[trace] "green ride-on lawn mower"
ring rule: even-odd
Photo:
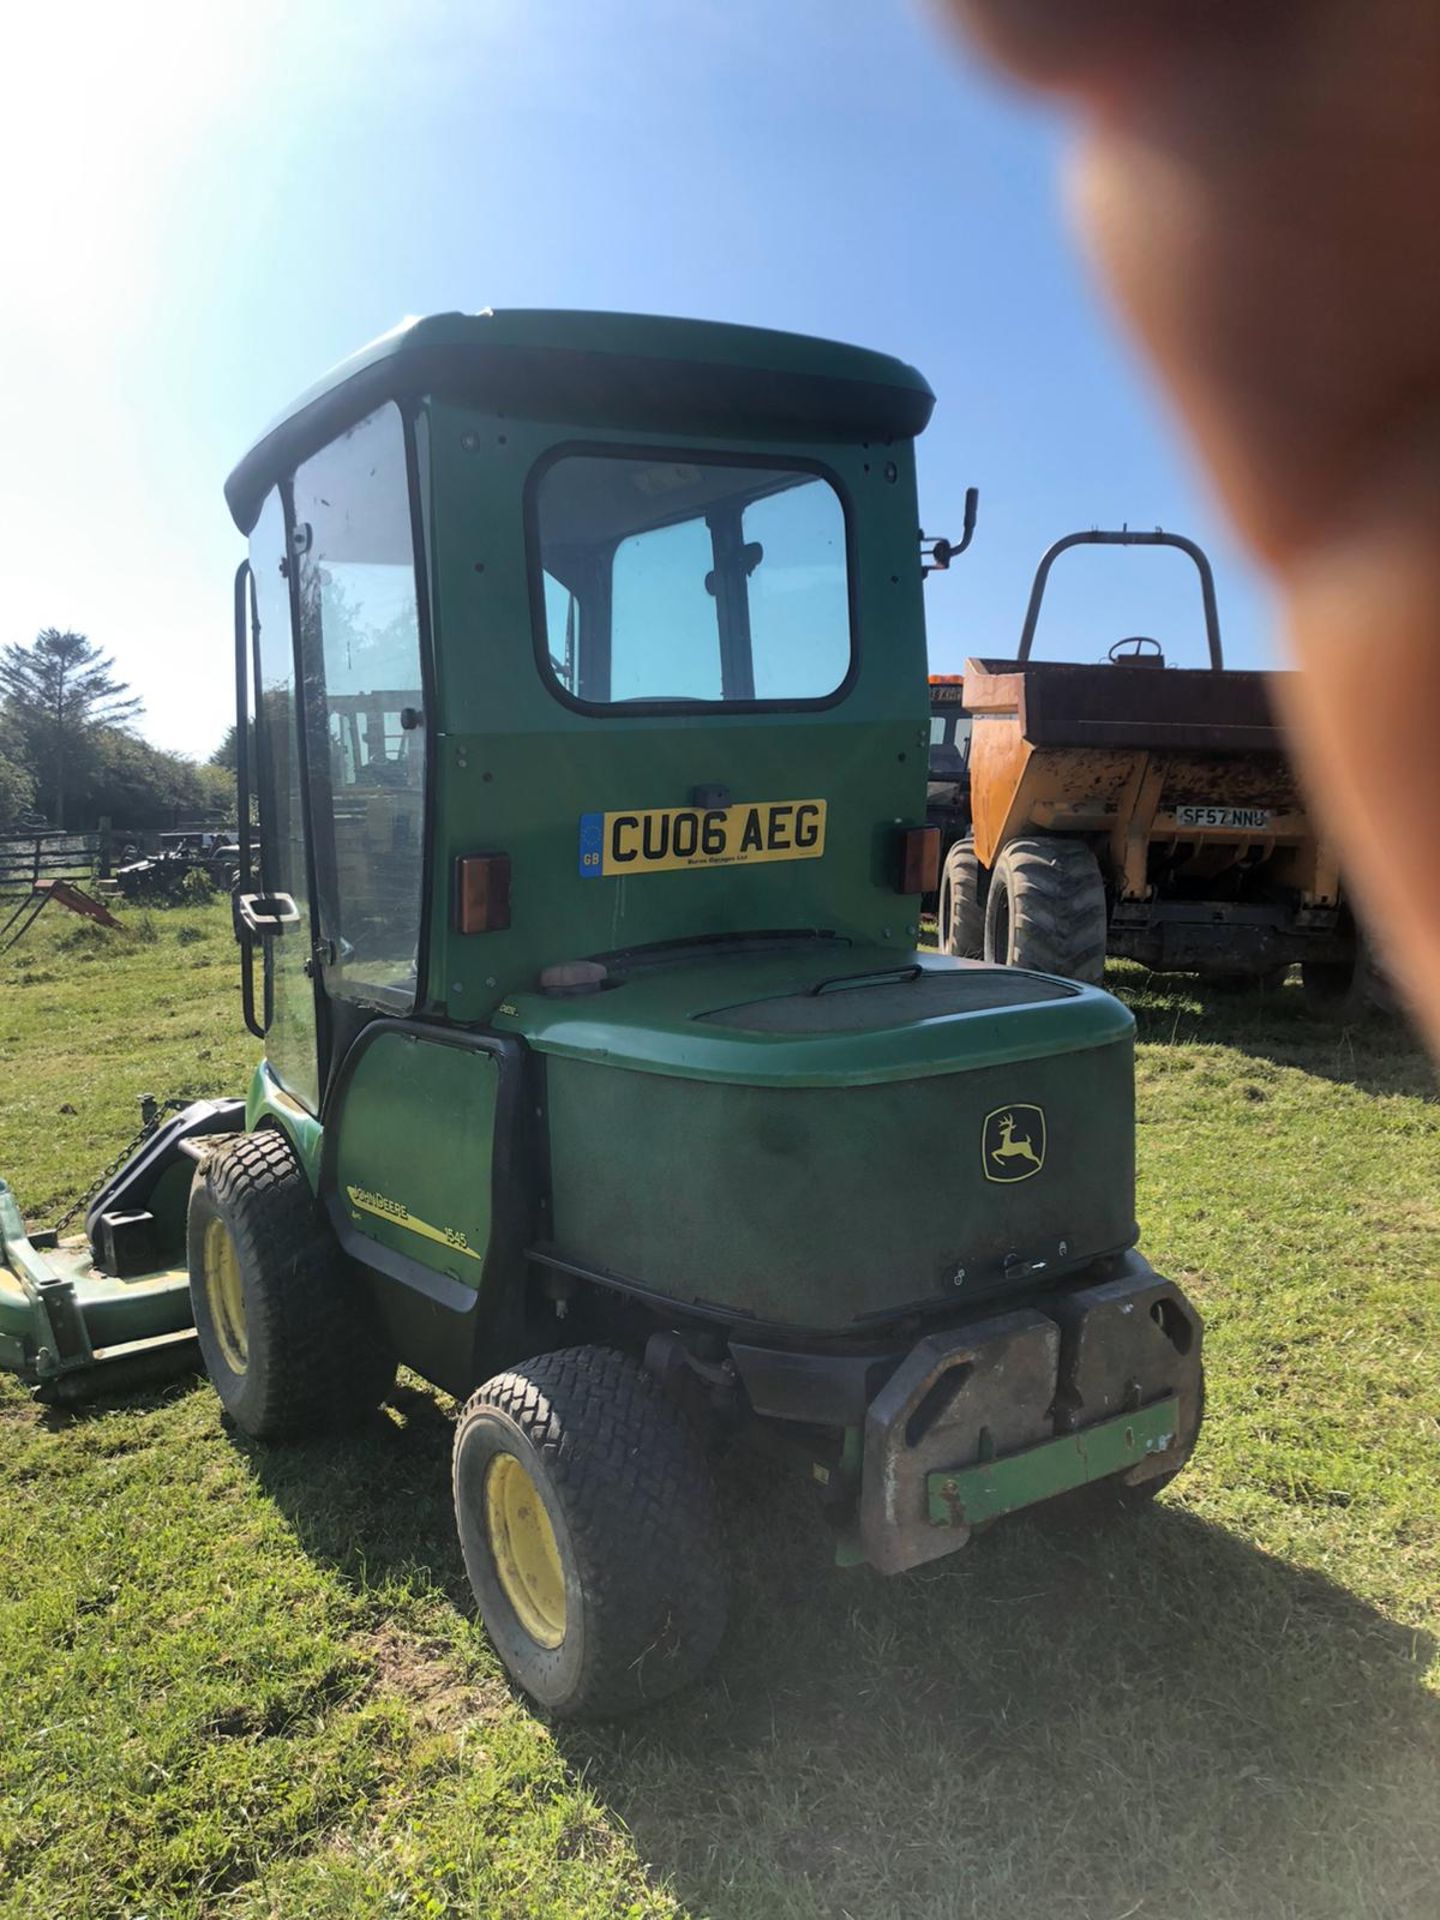
[[[614,1713],[662,1697],[701,1670],[721,1638],[727,1585],[704,1448],[716,1428],[782,1437],[817,1484],[841,1558],[895,1573],[953,1551],[995,1518],[1096,1482],[1139,1499],[1172,1477],[1194,1448],[1203,1398],[1198,1315],[1135,1250],[1132,1017],[1093,986],[917,951],[920,897],[935,884],[935,831],[925,825],[928,715],[913,445],[934,404],[923,378],[890,357],[777,332],[620,315],[520,311],[423,319],[379,340],[305,394],[239,463],[226,496],[251,553],[237,580],[236,662],[242,829],[235,905],[246,1021],[265,1049],[246,1102],[198,1102],[160,1123],[91,1204],[84,1243],[25,1233],[12,1197],[0,1188],[0,1360],[52,1395],[91,1387],[197,1334],[206,1369],[236,1426],[265,1441],[367,1415],[404,1364],[461,1399],[452,1470],[459,1537],[484,1624],[516,1683],[553,1714]]]

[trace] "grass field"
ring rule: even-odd
[[[1308,1021],[1297,989],[1224,1001],[1132,972],[1115,978],[1141,1019],[1139,1160],[1145,1250],[1189,1289],[1206,1316],[1211,1412],[1198,1460],[1151,1514],[1102,1528],[1067,1516],[1010,1522],[949,1561],[898,1581],[833,1569],[803,1489],[725,1461],[721,1495],[739,1566],[732,1632],[711,1677],[686,1698],[624,1728],[550,1731],[511,1697],[471,1613],[447,1505],[448,1405],[412,1382],[357,1438],[279,1452],[238,1441],[202,1384],[74,1416],[37,1410],[10,1382],[0,1388],[0,1917],[57,1920],[679,1915],[721,1920],[1281,1920],[1435,1920],[1440,1906],[1440,1298],[1436,1259],[1440,1124],[1429,1072],[1400,1028],[1378,1021],[1341,1034]],[[0,1167],[38,1221],[54,1216],[135,1128],[137,1095],[239,1090],[249,1066],[225,910],[155,911],[124,937],[44,922],[0,967]]]

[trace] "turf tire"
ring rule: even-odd
[[[1107,913],[1104,885],[1096,855],[1083,841],[1056,836],[1037,836],[1011,840],[1002,850],[992,870],[985,906],[984,955],[987,961],[1057,975],[1092,984],[1101,983],[1106,955]]]
[[[457,1423],[452,1459],[456,1520],[469,1578],[488,1635],[516,1685],[556,1719],[616,1716],[652,1704],[692,1681],[710,1661],[724,1633],[728,1574],[718,1536],[709,1474],[694,1430],[641,1365],[619,1352],[586,1345],[545,1355],[491,1378],[470,1398]],[[485,1477],[492,1460],[505,1451],[517,1456],[540,1494],[553,1529],[565,1583],[565,1636],[553,1650],[543,1647],[524,1629],[500,1581],[485,1519]]]
[[[187,1233],[192,1308],[205,1367],[227,1413],[252,1438],[270,1440],[344,1427],[377,1407],[394,1381],[396,1360],[384,1337],[361,1270],[343,1254],[286,1137],[274,1128],[252,1132],[207,1157],[195,1175],[189,1202]],[[244,1371],[236,1371],[223,1352],[203,1278],[203,1248],[207,1227],[217,1218],[224,1223],[233,1245],[243,1290],[247,1352]]]
[[[937,909],[937,936],[941,951],[955,957],[978,959],[984,956],[984,925],[985,919],[983,875],[972,838],[954,842],[946,854],[940,881]]]

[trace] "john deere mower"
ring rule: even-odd
[[[458,1532],[483,1623],[516,1683],[555,1715],[615,1713],[666,1695],[709,1661],[726,1619],[726,1562],[712,1507],[706,1441],[715,1428],[788,1440],[834,1530],[837,1558],[895,1574],[954,1551],[997,1518],[1099,1482],[1120,1501],[1145,1499],[1184,1465],[1202,1417],[1201,1326],[1193,1307],[1135,1251],[1131,1015],[1094,986],[916,950],[920,900],[936,884],[937,832],[925,824],[928,714],[913,448],[934,401],[917,372],[878,353],[768,331],[616,315],[521,311],[423,319],[379,340],[307,392],[240,461],[226,495],[250,553],[236,580],[236,676],[242,824],[235,906],[246,1022],[264,1049],[245,1102],[198,1102],[161,1123],[89,1207],[86,1242],[44,1244],[0,1191],[0,1359],[44,1391],[63,1395],[195,1337],[226,1414],[267,1442],[369,1415],[403,1363],[460,1400],[452,1473]]]

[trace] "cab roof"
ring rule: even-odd
[[[341,362],[293,403],[242,458],[225,484],[226,499],[238,527],[248,533],[270,488],[312,454],[386,401],[444,395],[518,416],[715,434],[764,432],[803,438],[905,438],[922,431],[934,406],[933,392],[918,371],[887,354],[793,333],[695,320],[575,310],[513,309],[409,319]]]

